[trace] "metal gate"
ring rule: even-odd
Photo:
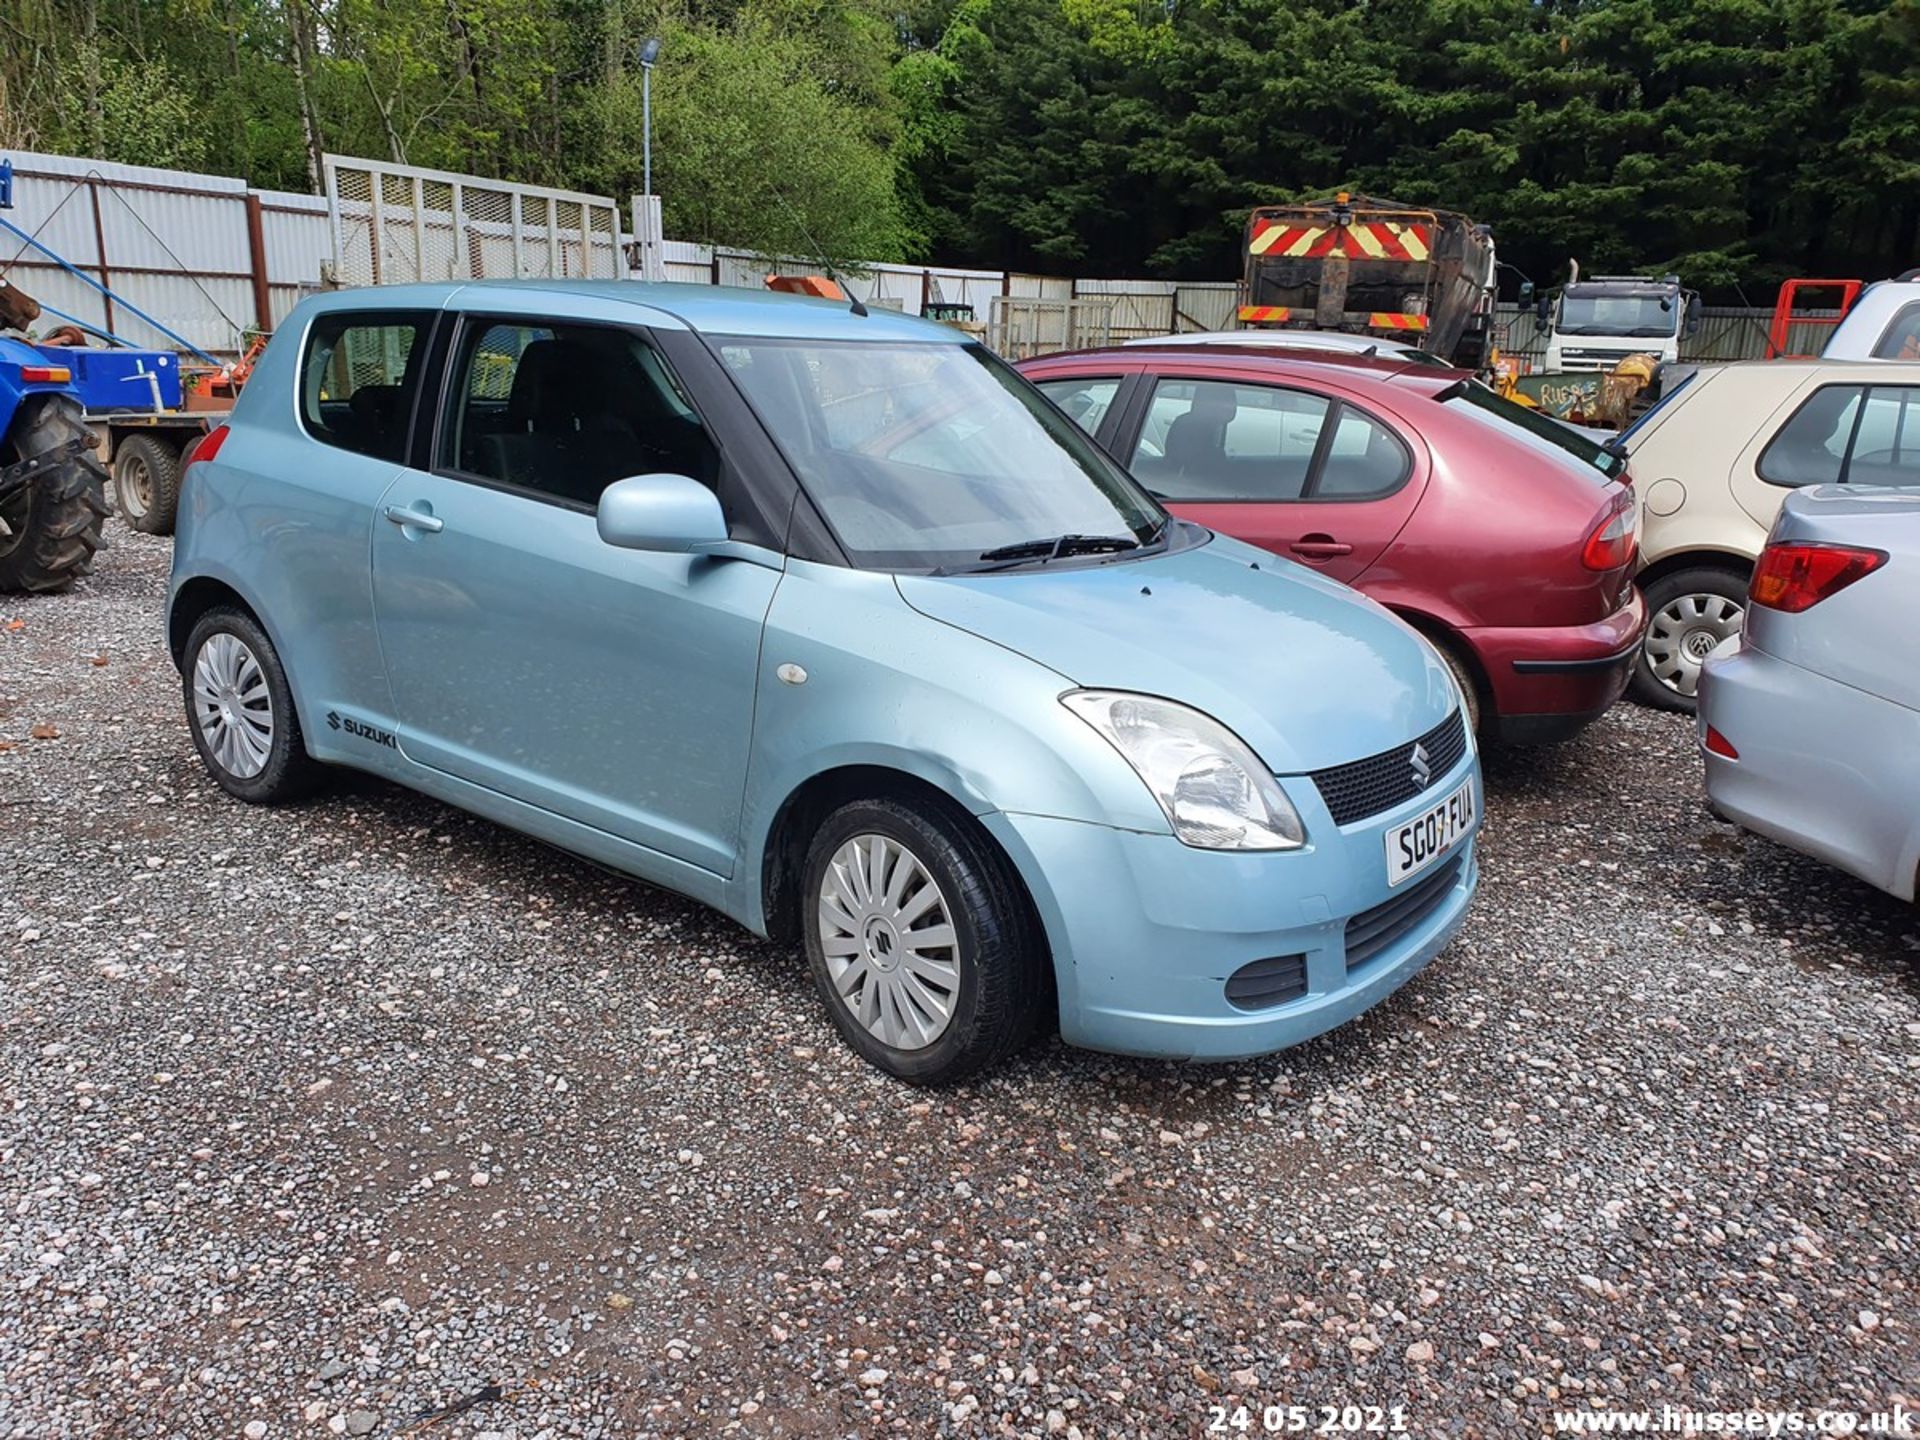
[[[1114,304],[1112,296],[1072,299],[1046,299],[1016,296],[997,296],[992,298],[987,343],[995,352],[1010,360],[1107,345],[1112,337]]]
[[[613,198],[498,181],[356,158],[325,156],[324,175],[334,257],[327,278],[334,285],[355,286],[488,278],[624,278],[627,269],[620,245],[619,208]]]

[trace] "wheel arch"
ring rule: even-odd
[[[1669,575],[1691,568],[1713,568],[1737,574],[1744,578],[1751,575],[1755,562],[1754,557],[1735,550],[1700,548],[1696,547],[1668,553],[1645,566],[1635,577],[1635,583],[1643,590]]]
[[[1426,613],[1397,606],[1389,606],[1393,613],[1417,631],[1431,643],[1443,649],[1461,663],[1473,680],[1483,716],[1493,714],[1497,708],[1490,678],[1479,656],[1453,626]]]
[[[279,640],[263,615],[243,594],[225,580],[205,575],[197,575],[186,580],[175,591],[169,604],[167,618],[167,641],[170,654],[177,669],[184,667],[186,645],[194,627],[207,612],[224,605],[239,609],[263,629],[279,650]]]
[[[795,786],[780,803],[765,830],[759,856],[759,898],[763,932],[777,944],[796,944],[800,938],[800,888],[808,846],[821,821],[837,807],[855,800],[884,799],[930,807],[966,828],[1003,861],[1022,901],[1035,921],[1037,933],[1045,934],[1032,893],[1016,860],[979,821],[972,806],[962,796],[921,774],[882,763],[847,763],[816,772]]]

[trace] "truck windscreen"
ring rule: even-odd
[[[1674,298],[1643,294],[1584,294],[1570,290],[1562,296],[1558,329],[1562,334],[1626,336],[1651,338],[1672,336],[1676,331],[1681,307]]]

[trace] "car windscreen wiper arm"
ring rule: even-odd
[[[1139,548],[1140,542],[1131,536],[1068,534],[1050,538],[1018,542],[982,552],[977,558],[982,561],[1036,559],[1047,561],[1068,555],[1126,551]]]

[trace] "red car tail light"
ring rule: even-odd
[[[69,367],[48,365],[23,365],[20,369],[20,378],[22,383],[39,383],[66,384],[71,382],[71,371]]]
[[[1886,562],[1888,552],[1872,549],[1815,543],[1783,543],[1767,545],[1760,558],[1750,583],[1749,598],[1754,604],[1788,613],[1801,613],[1864,577]]]
[[[210,461],[214,459],[230,434],[230,426],[222,424],[204,435],[187,450],[182,459],[182,469],[198,461]]]
[[[1709,725],[1705,729],[1704,746],[1710,752],[1731,760],[1739,760],[1738,751],[1721,732]]]
[[[1582,553],[1582,564],[1590,570],[1602,572],[1623,568],[1631,563],[1637,550],[1638,532],[1638,509],[1630,493],[1626,492],[1601,516],[1586,541]]]

